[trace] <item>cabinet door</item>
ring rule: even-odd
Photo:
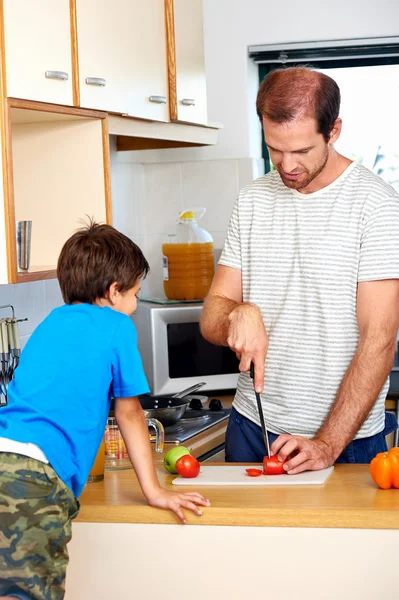
[[[131,69],[129,103],[129,115],[142,118],[164,121],[169,121],[168,88],[166,44],[166,29],[164,0],[132,0],[131,3],[134,7],[134,18],[130,34],[133,43]]]
[[[7,96],[12,97],[58,104],[73,105],[70,13],[69,0],[37,0],[33,1],[19,0],[4,0],[4,23],[5,45],[7,88]]]
[[[172,119],[201,124],[207,124],[207,108],[206,85],[204,54],[203,29],[202,0],[173,0],[174,24],[174,30],[176,93],[176,107],[175,116],[171,110]]]
[[[127,0],[77,0],[77,20],[80,92],[80,103],[82,107],[98,109],[124,114],[128,113],[128,80],[132,62],[132,25],[134,17],[134,2]]]
[[[77,21],[78,35],[81,106],[144,118],[159,120],[168,120],[168,112],[167,97],[168,93],[165,20],[163,0],[112,0],[77,0]]]

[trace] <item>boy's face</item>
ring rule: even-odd
[[[129,316],[133,314],[137,307],[137,297],[136,297],[140,290],[141,282],[141,278],[139,278],[136,283],[132,288],[125,292],[116,292],[116,293],[113,299],[113,308],[119,312],[123,313]]]

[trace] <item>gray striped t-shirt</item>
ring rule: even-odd
[[[297,434],[312,438],[328,414],[342,379],[356,351],[359,336],[356,314],[357,282],[399,278],[399,197],[393,188],[363,166],[352,163],[341,176],[328,186],[317,192],[305,195],[284,186],[277,171],[256,180],[241,192],[233,210],[225,244],[219,263],[242,271],[243,300],[255,304],[260,308],[269,338],[269,347],[265,365],[265,382],[262,400],[267,425],[271,432]],[[240,374],[234,405],[238,412],[260,425],[252,381],[247,374]],[[382,431],[384,427],[384,402],[389,384],[387,380],[371,412],[356,436],[362,438]]]

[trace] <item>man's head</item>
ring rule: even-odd
[[[263,125],[266,143],[273,163],[279,172],[283,182],[288,187],[299,189],[306,188],[324,169],[327,164],[333,144],[339,137],[342,123],[338,117],[340,105],[340,91],[335,81],[324,74],[304,68],[288,68],[273,71],[262,81],[257,98],[257,113]]]
[[[62,249],[58,260],[57,274],[64,302],[68,304],[83,302],[93,304],[105,299],[109,305],[116,310],[130,315],[135,311],[137,302],[136,295],[140,288],[141,278],[149,272],[149,266],[139,247],[125,235],[109,225],[92,223],[80,229],[67,240]]]

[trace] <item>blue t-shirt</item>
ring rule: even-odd
[[[149,391],[137,345],[137,334],[132,320],[126,315],[105,307],[88,304],[73,304],[57,308],[38,326],[29,339],[21,355],[20,363],[8,388],[8,405],[0,409],[0,436],[21,442],[30,442],[40,447],[58,475],[77,497],[81,494],[94,460],[103,435],[112,398],[137,396]]]

